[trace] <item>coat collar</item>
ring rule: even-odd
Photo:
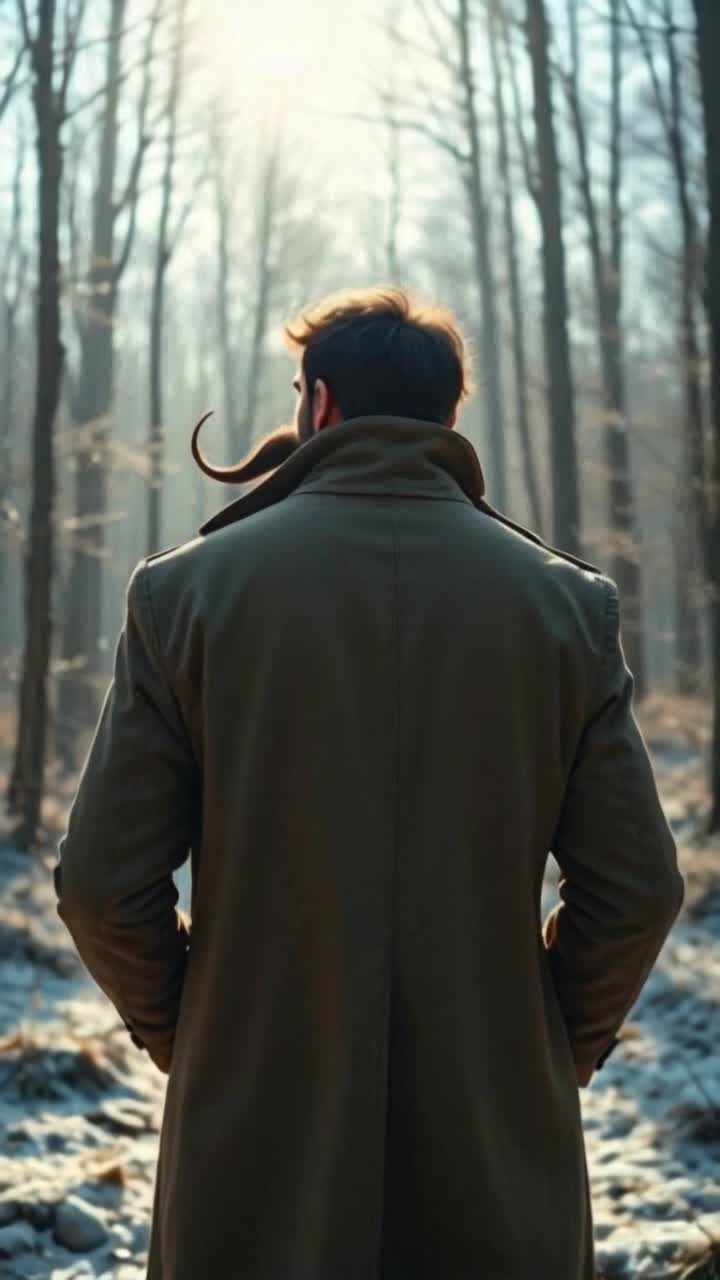
[[[350,419],[314,434],[264,480],[224,508],[202,526],[199,533],[207,534],[271,505],[294,492],[323,491],[354,493],[377,493],[454,498],[472,503],[484,495],[485,483],[481,467],[473,446],[466,437],[437,423],[389,416],[367,416]]]
[[[539,536],[500,513],[485,498],[485,482],[480,462],[469,439],[456,430],[423,420],[388,416],[369,416],[350,419],[314,434],[271,474],[203,524],[198,531],[204,536],[271,506],[294,493],[319,492],[398,495],[465,501],[505,524],[533,542],[593,573],[602,572],[595,566],[545,543]]]

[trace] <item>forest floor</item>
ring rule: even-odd
[[[28,860],[5,844],[0,859],[0,1280],[139,1279],[144,1276],[157,1147],[166,1078],[131,1043],[111,1006],[84,973],[56,911],[51,872],[55,859],[53,835],[46,851]],[[686,888],[685,904],[651,976],[623,1029],[622,1042],[581,1095],[591,1185],[599,1279],[720,1280],[720,845],[696,835],[706,799],[703,759],[707,744],[707,709],[666,700],[647,704],[641,717],[668,816],[677,837]],[[67,784],[50,798],[45,816],[51,831],[61,828],[71,784]],[[551,861],[544,896],[544,912],[555,901],[557,870]]]

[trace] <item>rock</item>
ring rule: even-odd
[[[33,1229],[25,1222],[20,1221],[0,1229],[0,1257],[11,1258],[23,1253],[34,1252],[37,1248],[37,1240]]]
[[[131,1257],[128,1246],[132,1246],[133,1240],[133,1234],[130,1228],[125,1224],[121,1222],[115,1222],[110,1229],[111,1243],[114,1249],[115,1256],[121,1256],[125,1250],[125,1256]]]
[[[687,1198],[690,1202],[695,1210],[702,1214],[714,1213],[720,1213],[720,1189],[709,1187],[704,1189],[694,1188],[687,1192]]]
[[[52,1270],[50,1280],[95,1280],[96,1273],[91,1264],[84,1260],[69,1267],[61,1270]],[[111,1273],[104,1273],[108,1280],[112,1280]]]
[[[140,1104],[126,1101],[105,1100],[88,1116],[90,1120],[100,1123],[116,1133],[132,1136],[147,1130],[151,1127],[151,1108]]]
[[[19,1144],[33,1141],[32,1137],[23,1123],[19,1122],[6,1126],[5,1135],[6,1140],[13,1144]]]
[[[70,1196],[56,1208],[54,1235],[56,1241],[73,1252],[83,1252],[90,1251],[105,1243],[108,1238],[108,1230],[100,1214],[90,1205],[76,1196]]]
[[[56,1208],[57,1202],[46,1199],[37,1199],[23,1204],[21,1208],[22,1216],[30,1222],[32,1226],[38,1230],[45,1230],[51,1225]]]
[[[594,1239],[599,1242],[606,1240],[613,1232],[616,1228],[616,1223],[611,1219],[605,1219],[595,1216],[594,1225]]]
[[[132,1223],[133,1237],[133,1248],[136,1253],[146,1253],[149,1247],[150,1231],[149,1224],[145,1221],[141,1221]]]
[[[694,1262],[687,1268],[682,1273],[678,1280],[714,1280],[718,1273],[716,1269],[720,1251],[713,1256],[706,1254],[701,1260]]]
[[[16,1200],[3,1198],[0,1202],[0,1227],[3,1227],[15,1221],[20,1215],[20,1206]]]
[[[628,1274],[628,1267],[631,1257],[630,1250],[607,1244],[599,1247],[595,1250],[595,1257],[599,1275],[605,1280],[620,1280]]]
[[[603,1127],[602,1136],[610,1140],[626,1137],[633,1129],[637,1123],[636,1117],[620,1112],[616,1112],[608,1117],[606,1122]]]

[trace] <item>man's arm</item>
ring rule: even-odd
[[[197,829],[199,774],[183,723],[165,673],[149,595],[148,570],[142,565],[134,572],[128,588],[126,617],[117,648],[115,669],[68,821],[68,829],[59,846],[60,860],[54,872],[59,914],[66,925],[89,972],[116,1007],[136,1043],[142,1044],[161,1070],[169,1070],[190,935],[176,909],[178,896],[171,874],[185,861]]]
[[[678,869],[676,845],[662,809],[648,752],[632,708],[633,676],[627,666],[620,636],[620,613],[617,586],[609,579],[602,579],[606,595],[606,637],[598,678],[593,712],[579,746],[552,848],[561,871],[560,902],[549,914],[543,926],[543,936],[575,1061],[579,1086],[585,1086],[617,1042],[616,1034],[642,989],[684,900],[684,883]]]

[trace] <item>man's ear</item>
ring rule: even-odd
[[[456,426],[458,418],[458,407],[456,406],[452,413],[447,425],[448,425],[449,429],[453,429]]]
[[[326,383],[321,379],[317,379],[314,385],[312,397],[312,413],[313,427],[315,431],[321,430],[328,425],[332,415],[332,396]]]

